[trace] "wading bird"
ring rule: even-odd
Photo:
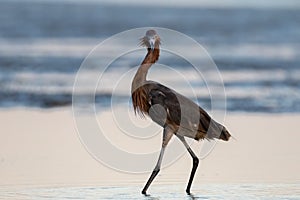
[[[162,145],[158,161],[151,175],[143,189],[142,194],[146,195],[147,190],[154,179],[159,172],[165,149],[172,136],[176,135],[186,148],[193,160],[193,165],[186,190],[186,194],[190,194],[190,190],[199,161],[199,159],[189,146],[184,137],[192,138],[198,141],[201,139],[214,139],[214,138],[228,141],[231,136],[225,127],[213,120],[206,111],[205,111],[195,103],[189,99],[169,88],[159,83],[152,81],[146,79],[149,68],[158,60],[160,51],[160,38],[155,30],[148,30],[145,35],[141,40],[141,45],[147,47],[147,54],[141,64],[136,73],[132,82],[131,92],[132,94],[132,100],[135,113],[138,113],[142,116],[147,115],[156,123],[163,127],[163,138]]]

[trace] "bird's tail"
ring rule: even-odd
[[[203,109],[199,108],[199,110],[201,114],[200,123],[199,130],[206,133],[204,137],[205,138],[209,140],[214,139],[218,139],[226,141],[228,141],[231,136],[231,135],[227,129],[222,125],[216,121],[211,118]],[[198,138],[197,136],[196,139]],[[199,138],[201,138],[200,136]]]
[[[223,125],[223,128],[219,137],[219,139],[226,141],[228,141],[231,136],[231,135],[225,127]]]
[[[212,120],[210,126],[211,126],[208,130],[206,137],[208,139],[218,139],[226,141],[228,141],[231,136],[231,135],[227,129],[222,125],[217,122]]]

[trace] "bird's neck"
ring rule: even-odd
[[[156,49],[152,50],[148,48],[148,52],[140,66],[137,71],[133,80],[132,85],[132,91],[140,87],[146,82],[147,78],[147,74],[150,67],[158,60],[160,51],[159,52],[159,48],[154,48]]]

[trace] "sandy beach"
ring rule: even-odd
[[[114,186],[131,184],[138,185],[143,185],[149,174],[145,173],[138,174],[124,173],[111,169],[97,161],[89,154],[81,143],[77,133],[71,110],[67,108],[63,109],[44,110],[34,109],[5,109],[0,111],[0,119],[1,123],[0,134],[0,187],[13,186],[56,186],[65,185],[69,186],[110,185]],[[225,123],[236,139],[228,142],[219,142],[213,152],[208,157],[201,161],[201,165],[195,179],[195,184],[218,183],[299,183],[300,179],[299,169],[300,165],[300,149],[298,145],[299,137],[298,124],[300,120],[300,115],[282,114],[235,114],[229,113],[226,117]],[[163,169],[154,184],[175,183],[185,184],[191,169],[190,155],[186,154],[175,163]],[[104,112],[99,117],[107,117]],[[157,161],[153,159],[153,166]]]

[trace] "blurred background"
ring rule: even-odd
[[[299,135],[300,105],[300,0],[181,0],[170,1],[154,0],[148,1],[126,0],[0,0],[0,199],[141,199],[140,190],[150,173],[132,174],[121,171],[129,163],[143,163],[152,169],[156,161],[161,144],[161,129],[149,120],[144,120],[134,116],[130,98],[130,83],[136,69],[147,51],[139,46],[139,39],[145,33],[130,39],[138,50],[127,53],[116,59],[105,73],[95,91],[95,78],[103,68],[101,58],[107,59],[115,49],[126,46],[119,43],[112,44],[109,50],[99,55],[97,62],[88,62],[88,69],[81,72],[82,80],[78,86],[80,105],[90,108],[85,100],[95,92],[96,113],[72,112],[72,93],[76,75],[83,61],[96,46],[113,35],[130,29],[142,27],[161,27],[176,30],[194,39],[206,49],[216,64],[223,79],[226,97],[226,119],[218,119],[218,113],[211,112],[211,96],[206,83],[217,84],[219,75],[215,70],[200,66],[205,77],[199,76],[187,61],[166,51],[162,51],[158,64],[152,67],[149,74],[149,79],[158,81],[193,99],[197,95],[197,101],[218,121],[224,124],[236,139],[219,143],[210,155],[202,162],[192,191],[201,198],[210,199],[299,199],[300,161]],[[151,189],[155,195],[164,199],[186,199],[184,192],[185,184],[190,172],[191,160],[180,141],[173,138],[174,149],[182,152],[182,157],[163,169]],[[95,156],[121,161],[120,168],[109,168],[107,163]],[[123,152],[128,152],[132,155],[153,155],[148,164],[133,156],[124,156]],[[179,45],[190,55],[199,55],[185,43]],[[190,141],[196,153],[200,153],[202,142]],[[164,158],[166,161],[176,158],[169,155],[173,152],[170,144]],[[34,188],[25,191],[22,186]],[[116,148],[106,148],[108,143]],[[162,49],[166,43],[162,37]],[[216,106],[217,111],[223,111],[221,107]],[[95,149],[101,152],[96,155]],[[129,157],[135,159],[130,162]]]
[[[293,113],[300,113],[300,4],[298,0],[275,1],[267,0],[263,1],[237,0],[216,1],[198,1],[194,0],[167,2],[156,0],[142,2],[135,0],[121,1],[95,0],[91,1],[69,0],[56,1],[38,0],[5,0],[0,2],[0,108],[25,107],[48,109],[64,106],[70,106],[72,102],[72,89],[76,73],[84,59],[93,48],[106,38],[125,30],[146,26],[167,28],[179,31],[193,38],[205,47],[217,65],[223,78],[227,97],[227,110],[234,112]],[[110,73],[117,75],[129,69],[137,66],[143,58],[139,55],[135,57],[124,58],[122,62],[116,63]],[[111,89],[97,90],[96,99],[98,105],[107,105],[111,97]],[[181,72],[188,70],[183,62],[177,62],[166,56],[163,61],[167,65]],[[200,96],[205,86],[196,80],[191,83],[195,91],[199,91]],[[204,94],[200,104],[209,107],[209,94]],[[125,94],[124,102],[131,94]],[[163,81],[165,76],[155,78]],[[87,92],[83,86],[82,91]]]

